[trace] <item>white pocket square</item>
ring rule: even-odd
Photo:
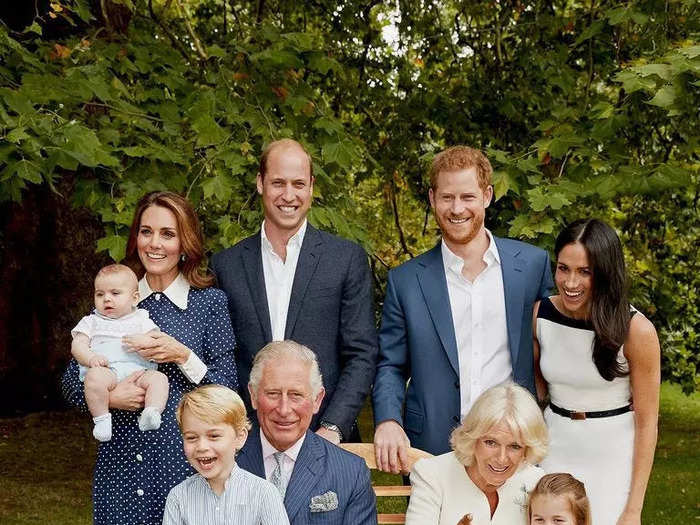
[[[311,498],[310,509],[311,512],[326,512],[334,510],[338,508],[338,498],[336,493],[332,491],[329,491],[321,495],[314,496]]]

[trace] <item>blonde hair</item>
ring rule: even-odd
[[[450,444],[457,458],[464,466],[473,464],[475,443],[499,422],[504,422],[513,434],[518,435],[525,447],[525,460],[531,464],[536,464],[546,456],[548,444],[548,432],[542,413],[533,396],[524,388],[513,383],[505,383],[486,390],[476,401],[460,426],[453,431],[450,438]]]
[[[574,525],[592,525],[589,500],[586,494],[585,487],[583,483],[568,473],[552,473],[542,477],[530,494],[528,505],[528,519],[531,520],[532,516],[532,503],[536,497],[545,496],[562,496],[566,498],[570,505],[572,514],[576,521]]]
[[[429,171],[430,186],[434,192],[437,188],[437,184],[440,173],[457,171],[474,167],[477,172],[477,180],[481,190],[485,191],[491,183],[492,167],[486,156],[480,151],[470,147],[459,145],[448,148],[436,155],[432,161]]]
[[[176,419],[182,432],[182,418],[185,410],[189,410],[196,418],[209,423],[223,423],[231,426],[237,434],[245,430],[250,430],[251,426],[247,418],[246,411],[243,401],[237,393],[223,385],[212,384],[199,387],[183,395],[176,410]]]
[[[315,398],[320,392],[323,387],[323,381],[316,355],[311,349],[292,340],[286,340],[284,341],[274,341],[268,344],[259,351],[255,356],[249,378],[249,386],[253,393],[257,393],[258,387],[262,378],[264,366],[267,362],[274,360],[283,360],[296,359],[310,366],[310,384],[312,396]]]
[[[102,267],[95,276],[95,282],[99,278],[111,275],[122,275],[129,280],[133,290],[138,290],[138,278],[131,268],[125,265],[119,264],[113,264]]]

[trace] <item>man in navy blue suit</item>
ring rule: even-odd
[[[312,417],[319,410],[325,392],[316,356],[310,349],[292,341],[276,341],[265,346],[254,358],[248,387],[251,401],[256,411],[259,425],[251,431],[237,458],[237,463],[240,467],[273,483],[280,490],[291,525],[299,525],[312,523],[346,525],[368,525],[377,523],[376,503],[368,469],[363,459],[343,450],[309,430]]]
[[[321,407],[310,425],[318,434],[335,443],[360,440],[354,422],[370,390],[376,367],[377,340],[372,299],[372,279],[366,253],[359,245],[315,228],[306,219],[312,203],[314,181],[311,157],[301,144],[291,139],[282,139],[269,144],[263,152],[256,180],[264,211],[264,220],[258,233],[213,256],[210,262],[220,288],[226,292],[236,343],[236,362],[240,384],[247,384],[253,357],[269,341],[291,339],[309,347],[317,354],[327,393]],[[250,410],[250,401],[246,392],[241,392],[246,405]]]
[[[443,239],[432,249],[389,272],[380,333],[380,352],[373,394],[375,425],[374,443],[379,469],[395,472],[404,470],[406,448],[411,445],[437,455],[449,451],[449,436],[481,393],[495,385],[511,379],[534,392],[534,368],[532,334],[532,308],[534,302],[546,296],[553,285],[549,257],[545,251],[522,242],[494,237],[484,226],[485,211],[493,197],[490,162],[479,150],[457,145],[438,154],[431,165],[429,199]]]

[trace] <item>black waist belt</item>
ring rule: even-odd
[[[631,404],[615,409],[600,411],[578,412],[564,409],[555,405],[554,403],[550,402],[549,405],[552,411],[555,413],[568,418],[576,420],[584,420],[588,418],[601,418],[619,415],[634,410]]]

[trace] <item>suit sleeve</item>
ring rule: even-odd
[[[393,272],[389,272],[379,337],[380,346],[379,357],[373,393],[373,403],[375,426],[386,420],[395,420],[403,427],[402,407],[404,403],[406,388],[409,372],[409,354],[407,342],[407,320],[397,295],[397,288],[394,281]]]
[[[340,358],[342,369],[335,391],[324,412],[322,419],[339,426],[344,437],[348,437],[355,419],[362,408],[366,397],[370,390],[374,376],[378,351],[373,309],[372,280],[366,253],[361,247],[353,244],[352,254],[342,289],[339,336],[340,340]]]
[[[551,291],[554,287],[554,283],[552,278],[550,257],[548,253],[544,251],[544,259],[538,294],[538,300],[548,297]]]
[[[406,525],[421,525],[438,523],[440,514],[442,501],[441,486],[437,477],[433,475],[429,462],[425,460],[420,460],[415,465],[410,475],[411,489],[411,494],[406,515]]]
[[[377,517],[376,498],[371,485],[370,471],[362,461],[353,490],[344,513],[343,522],[344,525],[376,525],[377,521]]]

